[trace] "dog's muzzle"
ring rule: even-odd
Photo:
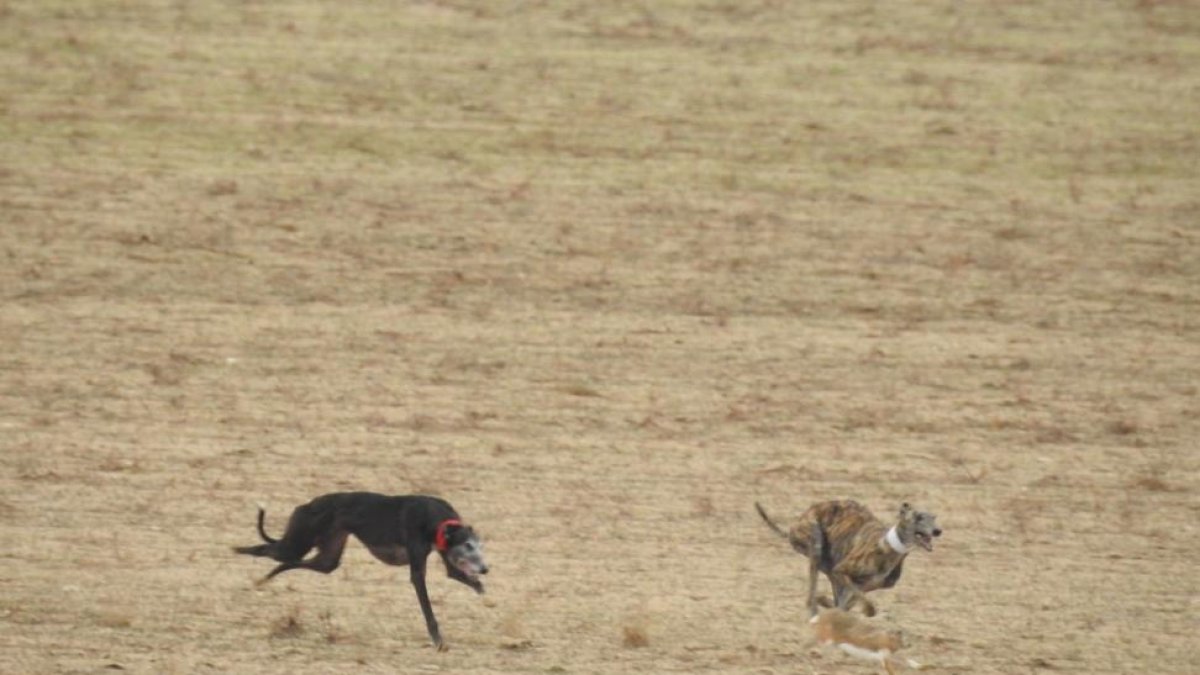
[[[931,534],[928,534],[920,532],[915,533],[914,538],[917,544],[927,551],[932,552],[934,547],[933,543],[933,539],[941,536],[941,528],[932,530]]]
[[[472,579],[477,579],[479,576],[488,574],[488,567],[486,564],[478,563],[468,560],[461,560],[456,565],[459,570]]]

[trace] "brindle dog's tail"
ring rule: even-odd
[[[789,534],[770,518],[761,505],[757,502],[754,503],[757,511],[767,525],[776,533],[781,537],[785,539],[789,539]]]
[[[262,539],[266,543],[261,545],[238,547],[234,547],[234,552],[256,556],[272,556],[274,549],[273,545],[279,541],[266,534],[264,527],[265,513],[265,506],[258,504],[257,527],[258,533]]]

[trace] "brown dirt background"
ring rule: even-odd
[[[910,655],[947,673],[1195,673],[1200,666],[1200,583],[1196,574],[1200,419],[1200,6],[1192,2],[468,2],[5,0],[0,5],[0,664],[3,672],[640,672],[869,673],[870,666],[810,647],[802,610],[803,563],[757,521],[754,499],[783,518],[822,498],[855,497],[885,515],[905,498],[938,513],[946,533],[934,555],[914,555],[898,588],[874,594],[886,621],[910,633]],[[273,532],[297,502],[340,488],[443,494],[486,535],[493,570],[484,599],[438,575],[430,584],[451,652],[430,650],[405,571],[377,564],[355,543],[335,576],[293,573],[255,590],[268,563],[232,555],[228,546],[253,542],[254,503],[264,501]]]

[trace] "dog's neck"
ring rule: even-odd
[[[460,521],[456,519],[448,519],[440,522],[437,527],[435,535],[435,549],[440,552],[444,552],[448,549],[448,544],[445,531],[447,526],[452,525],[461,525]]]
[[[901,540],[896,526],[894,526],[887,531],[882,543],[886,543],[886,546],[896,553],[901,555],[905,555],[910,551],[910,547],[906,546]]]

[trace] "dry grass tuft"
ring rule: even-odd
[[[622,628],[622,645],[628,648],[643,648],[649,646],[650,642],[648,633],[646,627],[642,625],[627,625]]]
[[[213,181],[206,189],[206,195],[214,197],[236,195],[239,191],[239,186],[236,180],[229,179]]]
[[[1016,241],[1029,239],[1034,236],[1027,228],[1016,226],[1012,226],[997,230],[993,235],[998,239],[1004,241]]]
[[[329,644],[337,644],[349,642],[348,636],[335,625],[331,610],[324,610],[317,616],[321,626],[321,635],[325,642]]]
[[[1120,436],[1127,436],[1139,433],[1139,425],[1135,422],[1123,419],[1113,421],[1108,424],[1106,428],[1109,433]]]
[[[1169,466],[1164,460],[1146,465],[1131,478],[1128,484],[1130,488],[1151,492],[1172,492],[1178,489],[1166,480],[1166,476],[1169,470]]]
[[[499,621],[498,630],[501,636],[500,645],[503,649],[514,650],[530,649],[533,645],[533,641],[528,638],[523,616],[524,612],[510,611]]]
[[[593,387],[583,384],[576,383],[562,387],[561,391],[566,394],[578,397],[600,397],[601,395],[599,391]]]
[[[275,621],[272,625],[269,634],[270,639],[294,639],[303,635],[306,629],[300,617],[300,611],[298,607],[294,607],[286,614]]]
[[[110,455],[101,460],[97,467],[98,470],[106,473],[129,472],[141,472],[143,469],[140,460]]]
[[[1006,520],[1010,523],[1014,533],[1026,537],[1030,535],[1036,514],[1041,510],[1041,505],[1032,499],[1021,497],[1014,497],[1007,502],[1006,507],[1009,516]]]
[[[522,612],[510,611],[505,614],[499,622],[498,629],[501,635],[507,638],[514,639],[521,639],[526,637],[526,630]]]
[[[1035,442],[1042,444],[1064,444],[1074,442],[1078,440],[1077,436],[1070,431],[1060,426],[1049,425],[1043,427],[1038,430],[1034,437]]]
[[[960,455],[955,455],[949,459],[949,463],[959,474],[964,482],[974,485],[979,484],[988,473],[988,467],[982,466],[973,470],[969,467],[966,459]]]
[[[97,625],[109,628],[130,628],[133,624],[133,618],[129,614],[114,612],[102,612],[94,618]]]
[[[1175,489],[1164,480],[1157,476],[1140,476],[1135,478],[1130,482],[1131,487],[1147,491],[1156,492],[1169,492]]]

